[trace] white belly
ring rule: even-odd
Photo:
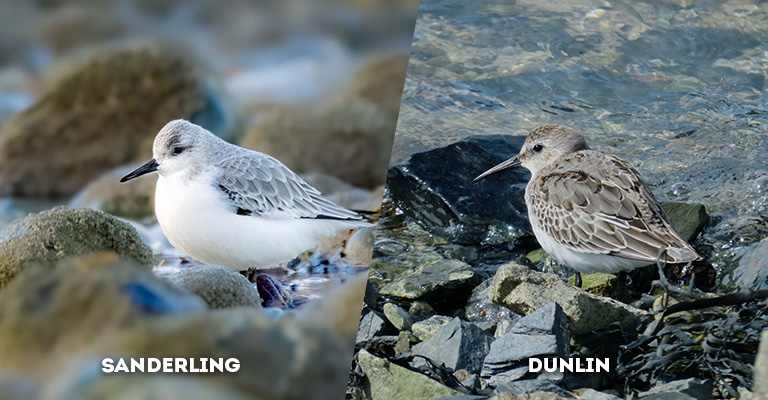
[[[526,203],[528,210],[528,216],[535,236],[544,251],[560,263],[582,273],[607,273],[614,274],[621,271],[625,271],[648,265],[648,262],[641,262],[604,254],[580,252],[573,250],[558,242],[544,231],[539,224],[532,212],[532,207],[526,195]]]
[[[160,176],[156,190],[155,210],[160,226],[172,245],[189,256],[201,262],[220,265],[239,270],[251,268],[269,268],[290,260],[305,251],[315,247],[319,240],[333,236],[351,227],[343,221],[304,219],[280,220],[238,215],[224,203],[224,197],[210,183],[173,177],[167,178]]]

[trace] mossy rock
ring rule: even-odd
[[[172,46],[153,43],[98,50],[54,70],[56,76],[49,79],[39,98],[33,105],[7,121],[0,130],[0,196],[35,197],[69,197],[102,173],[118,166],[151,158],[153,140],[159,130],[170,120],[182,118],[198,121],[211,117],[207,114],[224,112],[212,110],[222,104],[216,102],[197,63],[184,51]]]
[[[21,271],[32,264],[52,266],[58,261],[64,258],[108,251],[114,252],[122,258],[131,260],[149,270],[152,262],[152,251],[142,240],[133,226],[103,212],[90,209],[71,209],[63,207],[56,207],[11,223],[0,235],[0,289],[4,286]]]
[[[709,221],[709,216],[704,205],[679,202],[661,202],[660,204],[666,213],[675,228],[686,241],[691,242],[695,239],[704,227]]]
[[[602,296],[610,296],[618,283],[618,278],[612,274],[600,273],[596,273],[592,274],[582,274],[582,289],[591,293]],[[570,284],[575,285],[575,275],[568,280]]]

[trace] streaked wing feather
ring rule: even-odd
[[[700,258],[694,249],[680,237],[646,185],[634,169],[619,158],[590,151],[583,151],[574,154],[561,161],[553,168],[540,174],[536,183],[538,190],[531,190],[533,210],[545,231],[560,243],[576,251],[598,254],[608,254],[633,260],[654,262],[662,245],[668,247],[667,261],[673,263],[687,262]]]

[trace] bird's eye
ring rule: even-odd
[[[172,148],[172,154],[175,155],[181,154],[184,150],[184,148],[182,147],[177,147],[179,146]]]
[[[539,144],[538,144],[534,146],[533,149],[534,152],[541,152],[543,149],[543,145]]]

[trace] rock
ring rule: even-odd
[[[493,337],[485,333],[479,328],[473,324],[455,318],[426,341],[415,345],[412,349],[412,354],[424,356],[438,365],[442,364],[451,371],[456,371],[460,369],[465,369],[471,373],[478,373],[483,365],[483,360],[488,353]]]
[[[713,398],[713,383],[708,380],[700,380],[696,378],[690,378],[688,379],[678,380],[661,384],[653,387],[648,391],[639,393],[639,398],[643,400],[665,400],[670,399],[691,400],[709,398]]]
[[[240,306],[261,307],[261,301],[257,290],[243,275],[231,269],[215,265],[194,265],[183,269],[169,277],[169,281],[177,287],[200,297],[213,309],[236,307]]]
[[[661,202],[660,204],[666,213],[675,228],[686,241],[691,242],[696,238],[703,228],[709,221],[709,216],[704,205],[679,202]]]
[[[427,264],[416,270],[400,274],[389,283],[380,288],[380,294],[406,299],[429,298],[439,298],[449,293],[451,296],[460,297],[462,293],[469,292],[470,288],[478,282],[478,277],[469,264],[456,260],[447,260],[443,259]]]
[[[485,331],[493,332],[496,326],[500,321],[516,319],[518,316],[514,314],[507,308],[501,305],[492,302],[489,296],[491,286],[493,279],[489,278],[479,285],[474,288],[465,308],[466,319],[470,322],[472,322]]]
[[[753,244],[746,249],[736,268],[728,275],[724,276],[723,280],[727,286],[744,290],[763,290],[768,289],[768,239],[763,239],[760,242]]]
[[[70,209],[62,207],[57,207],[53,209],[30,215],[24,219],[15,221],[4,230],[0,236],[0,289],[4,286],[17,274],[31,264],[42,264],[51,265],[63,258],[107,251],[113,251],[122,258],[132,260],[148,269],[151,265],[152,257],[151,249],[142,242],[135,229],[129,224],[100,211],[88,209]]]
[[[69,197],[103,173],[122,165],[151,159],[152,143],[158,131],[171,119],[185,118],[220,134],[231,129],[232,118],[208,83],[208,79],[185,52],[169,45],[153,44],[134,44],[115,48],[100,48],[81,60],[70,62],[70,66],[58,68],[57,77],[49,80],[35,104],[10,119],[0,128],[0,196],[44,197]]]
[[[585,390],[578,395],[578,399],[583,400],[621,400],[621,398],[608,393],[600,392],[590,388]]]
[[[300,173],[318,172],[336,177],[346,182],[365,188],[372,189],[384,183],[396,120],[375,104],[356,97],[347,98],[341,97],[316,108],[297,108],[291,107],[278,109],[264,115],[260,122],[250,129],[241,142],[240,146],[264,152],[279,159],[295,172]],[[302,142],[302,146],[295,145]]]
[[[493,301],[506,306],[516,313],[527,315],[554,301],[562,306],[564,313],[568,316],[571,332],[575,335],[581,335],[605,328],[615,322],[627,329],[635,329],[637,324],[650,314],[614,300],[589,293],[565,283],[556,275],[535,271],[513,262],[500,267],[493,281],[490,296]]]
[[[458,391],[445,386],[439,382],[417,372],[393,364],[385,359],[377,357],[363,349],[357,355],[358,364],[365,374],[368,385],[367,398],[377,399],[404,400],[426,400],[449,396],[462,395]]]
[[[247,400],[252,398],[231,388],[213,383],[210,379],[195,377],[176,376],[169,374],[160,374],[156,375],[144,374],[137,376],[126,374],[104,374],[99,377],[95,376],[90,379],[74,379],[65,375],[47,386],[43,398],[50,399],[85,400],[96,400],[108,398],[115,399],[153,399],[176,400],[204,400],[208,399],[227,400]]]
[[[41,389],[38,384],[34,383],[30,380],[19,377],[6,376],[5,374],[0,372],[0,399],[27,400],[37,400],[41,398],[39,393]]]
[[[412,302],[409,308],[408,312],[412,315],[418,320],[423,320],[437,314],[433,307],[426,302],[417,300]]]
[[[611,295],[618,282],[618,278],[614,275],[602,273],[597,273],[593,274],[582,274],[582,290],[587,292],[606,297]],[[575,285],[575,275],[569,278],[568,284]]]
[[[386,331],[386,321],[376,312],[371,310],[363,316],[360,322],[356,342],[366,342],[372,340],[374,337],[379,336]]]
[[[199,297],[181,291],[157,277],[145,266],[129,260],[120,260],[114,252],[61,260],[53,269],[46,267],[29,267],[0,292],[0,337],[4,338],[0,343],[0,369],[25,376],[38,368],[44,370],[57,362],[71,362],[74,353],[101,340],[106,339],[144,319],[154,319],[162,315],[177,315],[203,312],[208,308]]]
[[[427,341],[443,328],[445,326],[452,321],[453,318],[440,315],[435,315],[424,320],[414,323],[411,328],[414,335],[421,341]]]
[[[106,379],[100,371],[101,357],[119,355],[125,358],[153,357],[160,358],[172,357],[189,358],[209,357],[226,359],[238,358],[241,369],[236,373],[196,374],[196,380],[214,383],[252,398],[271,400],[327,399],[336,398],[342,393],[349,377],[350,359],[353,349],[353,334],[337,334],[331,325],[336,319],[306,321],[302,318],[280,318],[276,320],[265,313],[263,309],[240,307],[174,316],[146,319],[120,332],[103,337],[74,357],[68,352],[66,360],[45,360],[48,368],[60,371],[68,370],[78,375],[73,379],[82,381]]]
[[[554,394],[560,398],[575,398],[574,396],[551,381],[543,379],[529,379],[527,380],[523,380],[505,383],[505,384],[496,388],[494,392],[495,394],[508,393],[514,396],[519,396],[541,392]],[[536,399],[555,399],[558,397],[537,396]]]
[[[413,333],[409,331],[401,331],[398,335],[398,339],[396,344],[394,348],[396,354],[407,353],[411,353],[411,348],[413,344],[419,341],[417,337]]]
[[[406,330],[410,330],[413,323],[414,318],[406,311],[400,307],[392,303],[386,303],[383,307],[383,311],[385,315],[390,322],[394,327],[400,331]]]
[[[761,335],[760,345],[756,357],[754,371],[754,378],[753,395],[755,399],[768,398],[768,330],[764,330]]]
[[[564,358],[570,354],[570,335],[567,318],[559,304],[552,303],[521,319],[507,333],[492,342],[488,355],[484,361],[481,376],[486,379],[491,386],[498,387],[508,382],[517,380],[528,374],[528,359],[532,357],[545,358],[557,357]],[[547,378],[551,380],[562,380],[563,376],[560,372],[550,373],[543,372],[537,378]]]
[[[508,171],[472,184],[473,179],[481,173],[500,162],[517,154],[525,137],[501,135],[471,137],[445,147],[411,155],[408,159],[393,165],[389,168],[388,187],[392,199],[398,207],[432,233],[445,238],[451,242],[471,246],[514,242],[521,237],[532,235],[528,221],[524,199],[524,187],[530,175],[521,169]]]
[[[375,59],[358,71],[353,80],[350,90],[363,99],[379,105],[383,109],[395,120],[398,116],[408,62],[408,55],[398,55],[390,57]]]
[[[124,33],[126,27],[121,20],[117,17],[117,13],[106,4],[95,4],[88,6],[81,4],[65,4],[52,10],[46,16],[42,25],[42,34],[48,47],[55,53],[59,55],[75,49],[81,46],[117,38]]]
[[[369,267],[371,262],[377,225],[371,226],[359,229],[354,232],[345,243],[342,253],[342,260],[345,264],[362,267]]]
[[[142,165],[138,163],[116,168],[103,174],[94,181],[90,183],[75,196],[70,201],[68,205],[73,208],[91,208],[100,210],[110,214],[129,219],[140,219],[154,216],[154,207],[155,187],[158,178],[158,174],[148,174],[132,180],[130,184],[120,183],[120,178]]]

